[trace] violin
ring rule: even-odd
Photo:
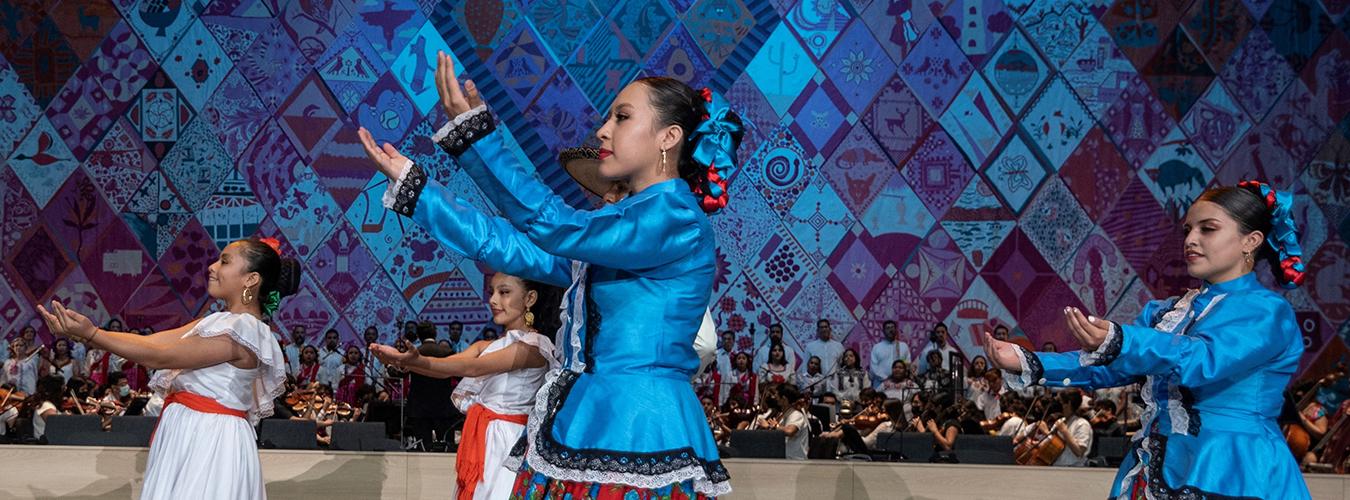
[[[10,409],[20,406],[26,399],[29,395],[22,391],[15,389],[6,389],[0,388],[0,413],[6,412]]]
[[[980,423],[981,427],[985,430],[991,433],[995,433],[1011,418],[1016,414],[1009,412],[1004,412],[993,419],[983,420]]]

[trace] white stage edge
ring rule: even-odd
[[[725,462],[733,478],[731,500],[903,499],[1076,500],[1105,498],[1115,470],[966,465],[893,464],[835,461],[794,462],[782,460],[730,459]],[[454,479],[454,454],[263,450],[260,455],[270,499],[449,499]],[[148,449],[132,448],[0,445],[0,499],[65,498],[94,499],[138,499]],[[1315,500],[1350,500],[1350,475],[1305,475]]]

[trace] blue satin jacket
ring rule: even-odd
[[[716,496],[730,492],[729,479],[690,381],[700,363],[692,346],[710,297],[715,268],[715,237],[711,224],[685,182],[676,179],[658,183],[619,202],[593,210],[575,210],[541,182],[511,154],[488,109],[480,107],[448,125],[436,138],[502,213],[501,217],[485,215],[429,178],[414,164],[395,185],[392,209],[409,216],[451,249],[509,274],[569,288],[563,304],[563,326],[558,339],[564,368],[548,377],[528,425],[527,438],[516,450],[535,471],[562,480],[616,483],[652,488],[690,480],[699,492]]]
[[[1252,272],[1228,282],[1213,284],[1179,297],[1150,302],[1132,324],[1116,326],[1103,345],[1093,352],[1035,353],[1020,349],[1024,371],[1007,379],[1014,388],[1035,383],[1055,387],[1080,387],[1088,390],[1139,383],[1146,408],[1141,420],[1144,429],[1137,433],[1114,482],[1110,498],[1130,498],[1133,489],[1149,498],[1214,498],[1309,499],[1307,486],[1275,420],[1281,410],[1283,390],[1296,371],[1304,345],[1292,308],[1283,297],[1263,287]]]

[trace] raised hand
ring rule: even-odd
[[[415,349],[409,349],[405,352],[401,352],[396,348],[391,346],[379,344],[369,344],[369,352],[386,365],[394,366],[400,369],[407,363],[419,358],[419,352]]]
[[[1104,342],[1110,331],[1111,327],[1110,321],[1085,315],[1077,308],[1069,307],[1065,310],[1066,322],[1075,338],[1085,350],[1094,351]]]
[[[397,179],[407,159],[389,143],[384,143],[382,147],[376,145],[373,137],[367,129],[361,127],[358,131],[358,136],[367,155],[390,180]]]
[[[51,303],[53,309],[49,310],[39,304],[38,309],[50,331],[56,334],[82,340],[86,340],[93,336],[96,328],[90,319],[79,313],[66,308],[54,299]]]
[[[984,348],[986,356],[991,366],[998,369],[1020,374],[1021,372],[1021,366],[1020,361],[1016,353],[1017,346],[1009,342],[1001,341],[994,338],[986,331],[984,341]]]
[[[447,117],[452,119],[482,104],[482,100],[475,83],[471,80],[466,81],[463,90],[458,82],[452,57],[442,51],[437,54],[437,67],[435,78],[441,105]]]

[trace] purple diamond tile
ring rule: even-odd
[[[1001,0],[956,0],[947,5],[940,21],[964,52],[976,66],[981,66],[995,51],[1000,41],[1011,32],[1016,31],[1013,17]]]
[[[920,195],[915,192],[901,175],[892,175],[867,210],[860,215],[859,222],[878,243],[869,246],[882,265],[900,269],[936,222]]]
[[[44,302],[55,288],[75,267],[53,238],[49,231],[43,226],[39,226],[15,244],[13,253],[8,253],[4,263],[6,267],[6,274],[24,294],[29,303]]]
[[[896,168],[862,123],[853,126],[843,141],[821,168],[821,173],[830,183],[834,190],[853,213],[863,213],[889,178],[896,173]]]
[[[302,276],[298,292],[282,301],[278,310],[273,317],[275,321],[286,327],[304,326],[308,332],[322,332],[336,325],[340,317],[338,312],[324,295],[322,286],[315,282],[314,277],[305,272]],[[390,300],[390,296],[386,296],[386,302],[397,302],[397,300]],[[391,324],[391,320],[380,324]],[[354,319],[350,313],[347,318]]]
[[[956,99],[939,120],[943,127],[974,165],[979,166],[985,164],[1013,123],[998,99],[979,74],[973,74]]]
[[[1060,169],[1059,175],[1082,205],[1090,218],[1095,221],[1102,221],[1107,212],[1112,208],[1124,189],[1134,178],[1133,169],[1124,159],[1116,147],[1099,126],[1093,126],[1079,146]]]
[[[182,325],[193,318],[192,313],[188,311],[179,297],[178,293],[160,271],[156,269],[151,271],[145,280],[127,300],[121,311],[116,314],[127,324],[140,325],[158,329],[166,329]]]
[[[935,122],[924,108],[915,94],[898,76],[893,76],[880,92],[876,99],[863,115],[861,121],[875,136],[895,164],[903,164],[929,131],[935,126]]]
[[[200,310],[210,298],[207,292],[207,269],[218,257],[219,251],[212,238],[197,220],[193,219],[187,223],[177,237],[160,258],[159,265],[171,287],[178,292],[186,307],[192,311]]]
[[[667,38],[653,48],[652,55],[646,66],[650,73],[677,79],[696,89],[707,87],[716,69],[704,54],[687,30],[687,25],[677,24],[671,30]]]
[[[275,120],[268,120],[259,131],[246,149],[237,159],[237,169],[248,181],[259,201],[271,211],[285,197],[287,188],[296,182],[294,170],[297,165],[303,165],[302,161],[286,134]]]
[[[333,300],[333,305],[338,309],[345,309],[357,295],[371,273],[380,268],[379,263],[364,246],[360,237],[350,225],[344,222],[339,224],[308,262],[316,280]]]
[[[852,110],[864,110],[895,71],[896,67],[889,57],[872,36],[863,22],[855,21],[849,24],[822,61],[823,70],[843,95]]]
[[[240,73],[253,87],[262,103],[268,110],[275,111],[297,85],[309,72],[312,66],[289,36],[283,30],[281,26],[271,25],[260,34],[241,59],[236,62],[236,67]]]
[[[316,63],[327,48],[339,35],[340,31],[345,27],[352,25],[356,0],[333,0],[321,2],[286,2],[278,8],[273,8],[287,33],[308,63]]]
[[[744,165],[747,179],[741,179],[740,182],[750,181],[757,185],[772,210],[781,214],[787,212],[792,204],[801,194],[809,180],[817,171],[808,160],[805,151],[792,132],[785,127],[780,127],[773,132],[760,148]]]
[[[1158,144],[1174,128],[1174,123],[1166,111],[1165,106],[1142,79],[1135,75],[1115,104],[1108,108],[1101,118],[1104,129],[1120,149],[1126,160],[1137,169],[1156,149]]]
[[[934,311],[939,317],[943,316],[954,307],[976,274],[963,253],[946,231],[939,227],[930,233],[919,247],[913,258],[903,269],[901,275],[904,279],[909,280],[915,291],[928,302],[937,307]]]
[[[784,218],[784,222],[817,266],[823,265],[845,234],[849,232],[856,221],[848,208],[823,176],[818,174],[810,182],[801,196],[797,198],[790,211]]]
[[[498,83],[507,90],[508,94],[517,105],[524,109],[531,102],[549,77],[557,68],[557,64],[550,55],[545,45],[538,39],[528,23],[519,23],[506,37],[503,44],[492,55],[487,64],[497,78]]]
[[[1141,179],[1136,179],[1125,187],[1119,199],[1107,215],[1100,219],[1100,226],[1109,236],[1134,269],[1139,270],[1144,268],[1169,231],[1174,231],[1173,224],[1147,186]]]
[[[230,158],[237,158],[247,148],[249,143],[267,120],[270,114],[245,78],[237,71],[232,71],[225,78],[214,95],[208,100],[200,115],[209,123]]]
[[[785,24],[790,26],[817,60],[822,60],[826,52],[840,35],[852,17],[842,4],[827,2],[798,2],[785,16]]]
[[[1028,206],[1019,223],[1020,228],[1036,247],[1049,264],[1056,268],[1060,268],[1072,257],[1072,253],[1093,228],[1092,222],[1067,188],[1057,177],[1052,177],[1044,186]]]
[[[1181,26],[1210,61],[1216,71],[1221,71],[1224,64],[1256,23],[1240,0],[1201,0],[1191,5],[1181,22]]]
[[[1192,107],[1181,123],[1181,127],[1191,139],[1198,152],[1212,165],[1220,164],[1251,126],[1251,122],[1225,88],[1221,81],[1215,80],[1209,89]]]
[[[957,94],[974,69],[956,44],[939,25],[934,24],[925,32],[915,48],[899,67],[899,74],[921,97],[922,103],[931,114],[940,116]]]
[[[795,137],[801,140],[808,159],[822,159],[831,154],[843,139],[847,130],[856,120],[856,115],[850,112],[845,114],[848,105],[833,82],[827,80],[819,84],[810,82],[790,110],[794,118],[790,125]],[[820,164],[819,160],[812,163]]]
[[[970,179],[974,172],[944,130],[938,130],[930,134],[916,151],[913,157],[902,169],[902,175],[932,213],[939,217],[953,204]]]
[[[313,163],[322,148],[342,126],[343,115],[336,102],[320,79],[317,73],[310,73],[280,106],[277,115],[277,124],[286,132],[300,157],[306,164]]]
[[[1018,23],[1025,29],[1028,37],[1034,41],[1051,64],[1057,66],[1062,66],[1091,30],[1092,25],[1096,23],[1096,18],[1087,6],[1087,2],[1076,0],[1068,1],[1036,2],[1018,19]]]
[[[114,210],[119,210],[127,204],[137,188],[142,184],[148,172],[154,170],[159,162],[151,155],[130,123],[124,119],[119,119],[112,126],[102,140],[82,165]]]
[[[1262,30],[1252,30],[1248,37],[1233,54],[1221,73],[1221,77],[1233,92],[1235,98],[1255,121],[1260,121],[1296,76],[1286,60],[1280,56],[1267,34]]]
[[[1013,30],[984,66],[984,74],[989,80],[989,85],[1003,100],[1014,115],[1019,115],[1050,75],[1052,69],[1039,54],[1032,42],[1019,30]],[[1064,70],[1066,75],[1070,68],[1066,66]]]
[[[1334,29],[1333,23],[1317,0],[1288,0],[1272,3],[1260,20],[1260,25],[1270,37],[1276,50],[1285,58],[1296,72],[1301,71],[1304,66],[1323,41]]]
[[[100,246],[101,242],[97,238],[107,225],[117,224],[117,216],[95,186],[95,181],[81,170],[76,169],[59,190],[50,203],[43,209],[42,220],[51,232],[52,236],[71,258],[81,257],[91,248]]]
[[[1137,73],[1132,63],[1118,46],[1106,28],[1098,23],[1094,23],[1084,40],[1065,62],[1060,66],[1061,74],[1078,95],[1093,116],[1101,117],[1106,109],[1115,102],[1121,93],[1127,88],[1132,76]]]

